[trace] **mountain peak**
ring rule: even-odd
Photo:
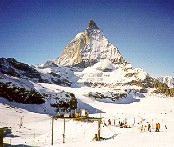
[[[127,62],[126,61],[120,53],[117,47],[116,47],[104,36],[103,31],[102,32],[93,20],[90,20],[88,25],[87,29],[83,32],[78,33],[75,37],[65,48],[63,53],[59,58],[54,61],[55,64],[60,64],[66,66],[73,66],[75,65],[81,67],[87,67],[93,65],[98,62],[105,59],[109,60],[113,63],[118,64],[124,64]]]
[[[88,24],[88,29],[99,29],[95,22],[92,20],[90,20]]]

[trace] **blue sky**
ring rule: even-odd
[[[137,0],[139,1],[131,0],[119,0],[121,1],[113,0],[0,0],[0,57],[13,57],[22,62],[33,64],[43,63],[49,59],[55,59],[62,53],[64,48],[73,38],[77,33],[85,30],[90,19],[93,19],[103,31],[105,35],[113,44],[117,46],[124,57],[128,62],[132,63],[133,66],[142,68],[147,72],[155,76],[166,75],[170,75],[174,76],[174,18],[174,4],[168,0]]]

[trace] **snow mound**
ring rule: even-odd
[[[109,60],[105,59],[107,60],[102,60],[92,66],[86,68],[81,72],[77,72],[76,74],[80,77],[78,81],[80,83],[94,83],[98,84],[102,83],[104,84],[103,87],[106,84],[111,84],[117,86],[131,82],[133,80],[144,80],[148,74],[141,69],[136,68],[132,68],[131,64],[114,64]]]
[[[112,71],[113,69],[114,68],[112,63],[110,63],[112,62],[106,59],[104,60],[102,60],[94,65],[94,68],[98,70],[105,71]]]

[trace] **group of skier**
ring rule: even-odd
[[[141,122],[140,124],[142,124],[140,128],[141,132],[145,132],[147,130],[149,132],[153,131],[152,130],[152,127],[150,123],[148,121],[146,125],[145,123],[144,126]],[[127,119],[124,120],[126,121],[119,121],[119,127],[122,128],[126,128],[130,126],[127,126]],[[157,124],[156,122],[155,132],[160,132],[161,123],[160,125],[159,121]],[[104,121],[104,125],[107,126],[111,125],[111,120],[112,119],[108,119],[108,123],[106,124]],[[113,124],[112,125],[116,126],[115,125],[117,126],[115,120],[113,120]],[[167,127],[165,124],[165,129],[167,129]]]
[[[108,119],[107,124],[105,121],[103,122],[104,126],[111,126],[109,125],[117,126],[119,125],[120,128],[124,128],[122,127],[127,128],[128,127],[126,118],[125,121],[119,121],[119,124],[117,125],[115,119],[111,121],[111,119]]]
[[[148,131],[151,132],[151,128],[152,128],[150,123],[147,124],[149,125],[142,125],[141,128],[141,132],[145,131],[146,129],[147,126]],[[160,132],[161,125],[158,121],[158,123],[156,123],[155,132]],[[167,129],[167,126],[165,124],[165,129]]]

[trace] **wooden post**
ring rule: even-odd
[[[77,111],[77,109],[75,109],[74,116],[75,118]]]
[[[54,126],[53,128],[54,122],[54,117],[52,117],[52,136],[51,145],[53,145],[53,136]]]
[[[2,128],[0,128],[0,147],[3,147],[3,141],[4,129]]]
[[[63,139],[63,143],[65,143],[65,117],[64,119],[64,126]]]
[[[100,134],[101,124],[101,120],[98,120],[98,141],[100,141]]]

